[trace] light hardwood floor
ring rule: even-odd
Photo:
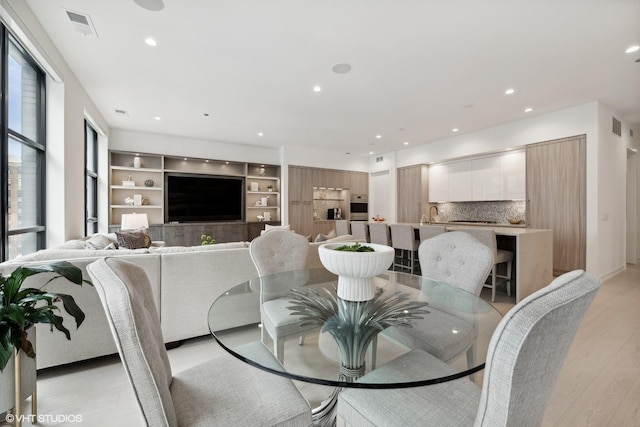
[[[640,426],[640,266],[629,266],[627,270],[606,281],[580,327],[550,399],[543,423],[544,427],[587,426]],[[117,357],[107,357],[69,366],[41,371],[38,376],[39,398],[39,414],[49,418],[36,425],[44,427],[82,425],[96,427],[120,425],[133,426],[143,425],[133,394]],[[168,352],[175,373],[223,352],[213,340],[206,337],[188,341],[183,345]],[[514,306],[505,295],[497,294],[496,308],[503,312]],[[301,385],[303,392],[313,394],[319,391],[306,389]],[[72,416],[80,416],[82,422],[73,422]],[[485,289],[483,297],[491,295]]]

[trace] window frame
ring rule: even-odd
[[[0,189],[0,213],[2,217],[0,224],[0,262],[9,259],[9,237],[35,233],[37,250],[46,248],[46,93],[45,74],[16,37],[11,34],[7,27],[0,23],[0,154],[0,172],[2,185]],[[9,166],[8,161],[9,139],[13,139],[19,143],[36,151],[36,224],[24,227],[9,229],[9,197],[8,178]],[[37,119],[36,134],[37,142],[20,133],[9,129],[9,54],[11,44],[21,54],[23,58],[36,72],[36,85]]]
[[[88,120],[85,119],[84,137],[85,161],[85,177],[84,183],[85,193],[84,197],[85,217],[85,235],[92,234],[98,232],[98,223],[99,219],[98,204],[98,133],[93,127]],[[92,182],[93,194],[93,200],[89,200],[89,195],[87,189],[90,181]],[[93,159],[88,159],[88,145],[90,142],[93,146]],[[91,207],[96,216],[91,218],[89,215],[89,203],[91,203]],[[88,141],[90,133],[93,137],[92,142]],[[89,170],[89,162],[91,161],[93,170]],[[92,228],[90,231],[90,223]]]

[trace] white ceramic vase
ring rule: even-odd
[[[318,248],[320,260],[326,269],[339,276],[337,293],[339,297],[347,301],[369,301],[375,296],[375,286],[373,277],[388,269],[393,262],[394,248],[384,245],[367,243],[362,244],[373,248],[375,252],[358,252],[338,251],[334,249],[343,245],[353,245],[355,242],[342,242],[338,243],[330,243],[322,245]]]

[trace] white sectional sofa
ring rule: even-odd
[[[47,249],[0,264],[0,273],[7,275],[20,265],[35,265],[65,259],[80,268],[87,280],[86,266],[100,257],[113,256],[122,257],[142,267],[146,272],[151,282],[155,303],[159,310],[161,326],[166,343],[177,341],[209,334],[207,319],[209,307],[216,298],[233,286],[259,276],[249,255],[249,242],[235,242],[204,246],[184,247],[154,247],[131,250]],[[71,332],[71,341],[58,331],[51,332],[46,325],[37,325],[36,333],[37,368],[40,369],[116,353],[116,348],[101,304],[94,288],[88,285],[76,286],[61,279],[47,285],[57,292],[71,294],[87,316],[84,322],[77,330],[71,317],[64,313],[65,325]],[[259,313],[255,313],[255,317],[236,312],[229,315],[228,329],[260,322]],[[317,268],[322,267],[316,250],[322,243],[311,243],[306,268]],[[45,273],[28,278],[24,286],[40,287],[48,278]],[[350,241],[352,236],[341,236],[331,240]],[[238,294],[236,298],[243,298],[243,294]]]

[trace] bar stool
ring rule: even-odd
[[[369,242],[369,238],[368,225],[366,221],[351,221],[351,229],[353,238],[358,241]]]
[[[419,231],[420,243],[426,239],[434,237],[447,231],[446,230],[445,226],[435,225],[423,225],[419,227]]]
[[[465,229],[461,231],[469,233],[479,241],[491,249],[493,254],[493,265],[490,276],[491,280],[491,284],[485,284],[485,287],[491,288],[492,292],[491,302],[495,302],[496,284],[496,278],[506,279],[506,285],[507,295],[511,297],[511,278],[512,270],[513,252],[501,249],[497,249],[497,242],[495,232],[489,229]],[[507,263],[506,269],[507,269],[506,275],[497,275],[497,264]]]
[[[350,229],[349,222],[346,220],[337,220],[335,221],[335,225],[336,235],[339,236],[346,235],[350,235]]]
[[[412,274],[414,271],[414,262],[416,259],[416,253],[418,249],[419,243],[415,238],[413,226],[409,225],[395,224],[390,225],[391,233],[392,246],[396,249],[400,250],[400,257],[396,257],[393,264],[394,270],[398,267],[404,269],[408,268]],[[408,258],[409,262],[408,266],[403,263],[405,251],[409,251]]]
[[[370,243],[378,244],[382,245],[391,246],[391,238],[388,224],[384,223],[369,223],[369,229]]]

